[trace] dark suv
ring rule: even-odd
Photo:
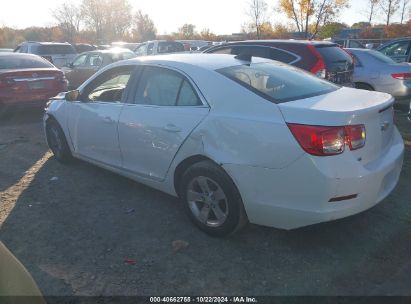
[[[72,45],[68,43],[46,42],[39,42],[27,41],[29,42],[24,42],[17,46],[14,52],[25,53],[29,53],[38,55],[46,59],[55,65],[55,66],[60,68],[72,62],[75,57],[76,57],[77,53],[76,49]]]
[[[210,48],[204,51],[204,53],[220,53],[240,55],[248,55],[266,58],[283,62],[308,71],[320,77],[340,85],[352,87],[352,78],[354,67],[354,63],[352,57],[335,43],[320,41],[292,40],[259,40],[255,41],[248,41],[232,42]]]

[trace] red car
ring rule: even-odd
[[[46,60],[36,55],[31,54],[11,53],[0,53],[0,108],[7,108],[17,106],[25,106],[30,105],[37,106],[44,106],[45,102],[51,97],[55,96],[59,93],[67,90],[67,81],[63,72],[58,69],[52,64]]]

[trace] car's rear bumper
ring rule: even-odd
[[[398,182],[403,160],[404,143],[399,132],[395,129],[391,147],[377,160],[364,166],[354,159],[350,165],[342,163],[335,165],[331,158],[312,157],[306,154],[288,167],[281,169],[272,169],[240,165],[226,164],[224,168],[234,180],[242,196],[246,212],[251,223],[285,229],[291,229],[341,218],[361,212],[375,205],[386,197],[394,188]],[[330,202],[330,199],[354,195],[358,195],[352,199]]]

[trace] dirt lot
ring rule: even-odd
[[[370,210],[350,218],[291,231],[284,231],[251,225],[237,235],[223,239],[210,238],[199,231],[189,222],[177,200],[169,196],[85,163],[77,161],[70,165],[62,165],[55,161],[45,145],[42,132],[40,112],[19,113],[17,117],[0,122],[0,238],[27,267],[45,295],[237,295],[241,294],[256,295],[411,295],[411,125],[403,116],[397,115],[397,122],[406,141],[406,155],[400,182],[394,193],[383,202]],[[188,243],[187,247],[174,253],[172,243],[177,239]]]

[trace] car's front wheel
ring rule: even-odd
[[[241,197],[236,187],[230,177],[218,166],[210,161],[203,161],[193,165],[184,173],[181,184],[180,191],[180,195],[190,218],[200,229],[209,234],[215,236],[225,236],[238,230],[244,226],[247,221]]]
[[[64,163],[72,159],[72,155],[70,149],[67,143],[66,138],[63,131],[59,125],[54,119],[50,119],[46,125],[46,132],[47,140],[48,144],[54,155],[57,160]]]

